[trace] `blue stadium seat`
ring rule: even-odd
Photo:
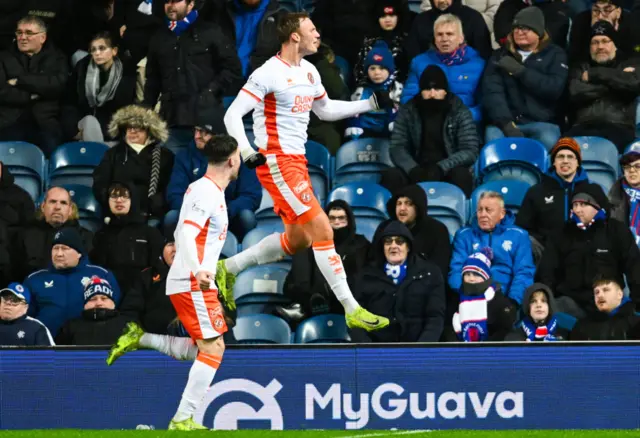
[[[261,314],[241,316],[237,318],[235,327],[233,329],[233,335],[240,344],[287,344],[291,343],[291,331],[289,325],[282,319],[272,315]]]
[[[58,146],[53,152],[49,160],[48,186],[56,186],[68,184],[77,184],[92,187],[93,183],[93,171],[99,164],[108,148],[108,146],[102,143],[92,142],[72,142]]]
[[[516,215],[520,208],[527,191],[530,187],[526,182],[515,180],[500,180],[498,181],[490,181],[481,185],[475,189],[471,196],[469,222],[471,222],[476,213],[477,205],[481,193],[487,191],[493,191],[502,195],[505,202],[505,208],[510,210]]]
[[[488,143],[481,150],[476,166],[476,175],[479,183],[496,180],[511,179],[519,180],[527,183],[531,186],[540,182],[541,176],[548,168],[548,156],[545,146],[541,143],[535,140],[527,138],[501,138]]]
[[[364,236],[370,242],[372,242],[375,232],[379,225],[382,221],[381,219],[365,217],[356,217],[356,233]]]
[[[561,312],[557,312],[553,314],[557,321],[558,327],[566,330],[570,332],[573,328],[577,321],[576,318],[569,314]]]
[[[582,152],[582,166],[586,171],[591,182],[599,183],[604,189],[606,194],[618,177],[619,161],[617,148],[613,143],[606,139],[598,137],[589,136],[573,137],[580,145]]]
[[[238,274],[234,288],[234,294],[237,304],[238,315],[242,316],[254,314],[273,314],[276,306],[289,305],[290,301],[283,293],[284,283],[289,271],[272,265],[253,266],[252,267]]]
[[[415,12],[417,14],[421,13],[420,7],[421,3],[421,0],[409,0],[409,8],[411,12]]]
[[[343,343],[350,342],[350,337],[347,328],[344,315],[332,314],[320,315],[307,319],[300,323],[295,333],[295,344],[318,343]]]
[[[92,189],[83,185],[70,184],[62,186],[70,193],[72,199],[77,206],[80,218],[79,221],[81,225],[89,230],[94,232],[100,229],[103,224],[103,219],[100,206],[93,194]]]
[[[279,4],[281,8],[285,9],[288,12],[294,12],[294,13],[299,11],[298,6],[298,0],[279,0]]]
[[[228,258],[233,256],[238,253],[238,241],[236,237],[233,233],[229,231],[226,238],[224,245],[221,252],[221,256],[224,258]]]
[[[427,193],[428,203],[428,215],[442,222],[448,229],[450,236],[454,236],[458,229],[464,227],[467,222],[468,214],[468,201],[463,191],[458,187],[449,183],[439,182],[424,182],[417,184]]]
[[[308,161],[308,169],[314,193],[318,199],[321,205],[325,206],[326,197],[329,191],[330,186],[331,166],[331,153],[321,144],[310,140],[305,144],[306,152],[306,157]]]
[[[316,2],[319,0],[299,0],[299,8],[298,6],[299,11],[304,11],[310,14],[314,13]]]
[[[282,223],[282,221],[278,215],[276,215],[273,209],[274,207],[273,200],[270,195],[266,189],[262,188],[262,195],[261,202],[258,208],[255,212],[255,215],[259,226],[273,227],[278,225]]]
[[[46,180],[46,160],[42,151],[36,146],[32,144],[24,142],[0,142],[0,159],[14,177],[16,184],[21,187],[29,193],[34,201],[38,199],[42,193],[44,181]]]
[[[377,184],[368,182],[358,182],[346,184],[333,190],[329,195],[328,202],[338,199],[342,199],[350,205],[354,213],[357,218],[364,217],[382,220],[387,219],[386,203],[391,198],[391,194],[388,190]]]
[[[340,56],[335,56],[335,64],[339,69],[339,73],[341,78],[342,78],[346,85],[350,85],[352,77],[351,71],[351,67],[346,59]]]
[[[356,182],[363,181],[379,183],[381,178],[381,172],[386,169],[394,166],[389,153],[389,140],[385,139],[363,138],[347,142],[341,146],[336,155],[336,160],[335,177],[333,182],[334,188],[349,182]]]

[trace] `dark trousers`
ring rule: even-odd
[[[451,169],[440,181],[449,183],[457,186],[464,192],[467,197],[470,197],[473,189],[473,176],[469,168],[461,166]],[[392,193],[394,193],[408,185],[427,181],[411,181],[403,170],[399,168],[391,168],[386,170],[382,174],[381,185],[388,189]]]

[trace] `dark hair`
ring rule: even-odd
[[[205,145],[202,151],[210,164],[219,164],[224,162],[237,150],[238,146],[237,141],[232,136],[221,134],[212,137]]]
[[[113,182],[109,187],[108,192],[109,196],[115,195],[116,196],[127,196],[131,197],[131,194],[129,188],[123,184],[119,182]]]
[[[296,32],[300,29],[300,24],[302,20],[310,18],[309,14],[305,12],[298,12],[294,13],[288,13],[282,16],[277,26],[277,33],[279,41],[282,44],[288,42],[292,33]]]
[[[96,33],[92,38],[91,37],[90,44],[95,41],[100,39],[104,39],[107,44],[110,48],[113,48],[118,47],[118,41],[111,32],[107,31],[103,31]]]
[[[620,284],[618,280],[608,276],[601,274],[597,274],[593,281],[592,288],[594,289],[597,287],[612,283],[616,285],[622,290],[624,290],[624,285]]]

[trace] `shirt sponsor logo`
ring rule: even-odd
[[[314,99],[312,96],[296,96],[294,100],[294,104],[291,111],[293,113],[298,113],[307,112],[311,111]]]

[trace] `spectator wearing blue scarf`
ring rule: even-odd
[[[357,342],[437,342],[443,332],[445,313],[445,297],[443,277],[438,267],[425,259],[413,250],[413,237],[408,228],[400,222],[395,220],[389,222],[373,244],[375,255],[374,259],[365,267],[354,289],[354,296],[362,306],[390,319],[390,325],[383,329],[368,333],[361,329],[350,330],[352,341]]]
[[[555,308],[556,306],[552,291],[549,287],[541,283],[535,283],[528,287],[523,298],[522,319],[518,325],[505,339],[505,341],[548,342],[566,339],[568,335],[565,330],[559,328],[555,315]]]
[[[620,179],[614,183],[609,192],[609,199],[612,205],[611,213],[611,217],[616,219],[628,225],[634,237],[636,244],[640,246],[640,145],[634,145],[631,149],[620,158],[620,164],[624,173]]]
[[[593,285],[593,295],[592,299],[595,303],[596,310],[578,321],[570,333],[570,340],[608,341],[615,340],[636,340],[640,332],[640,316],[636,315],[634,303],[624,295],[622,283],[613,278],[602,276],[597,278]]]

